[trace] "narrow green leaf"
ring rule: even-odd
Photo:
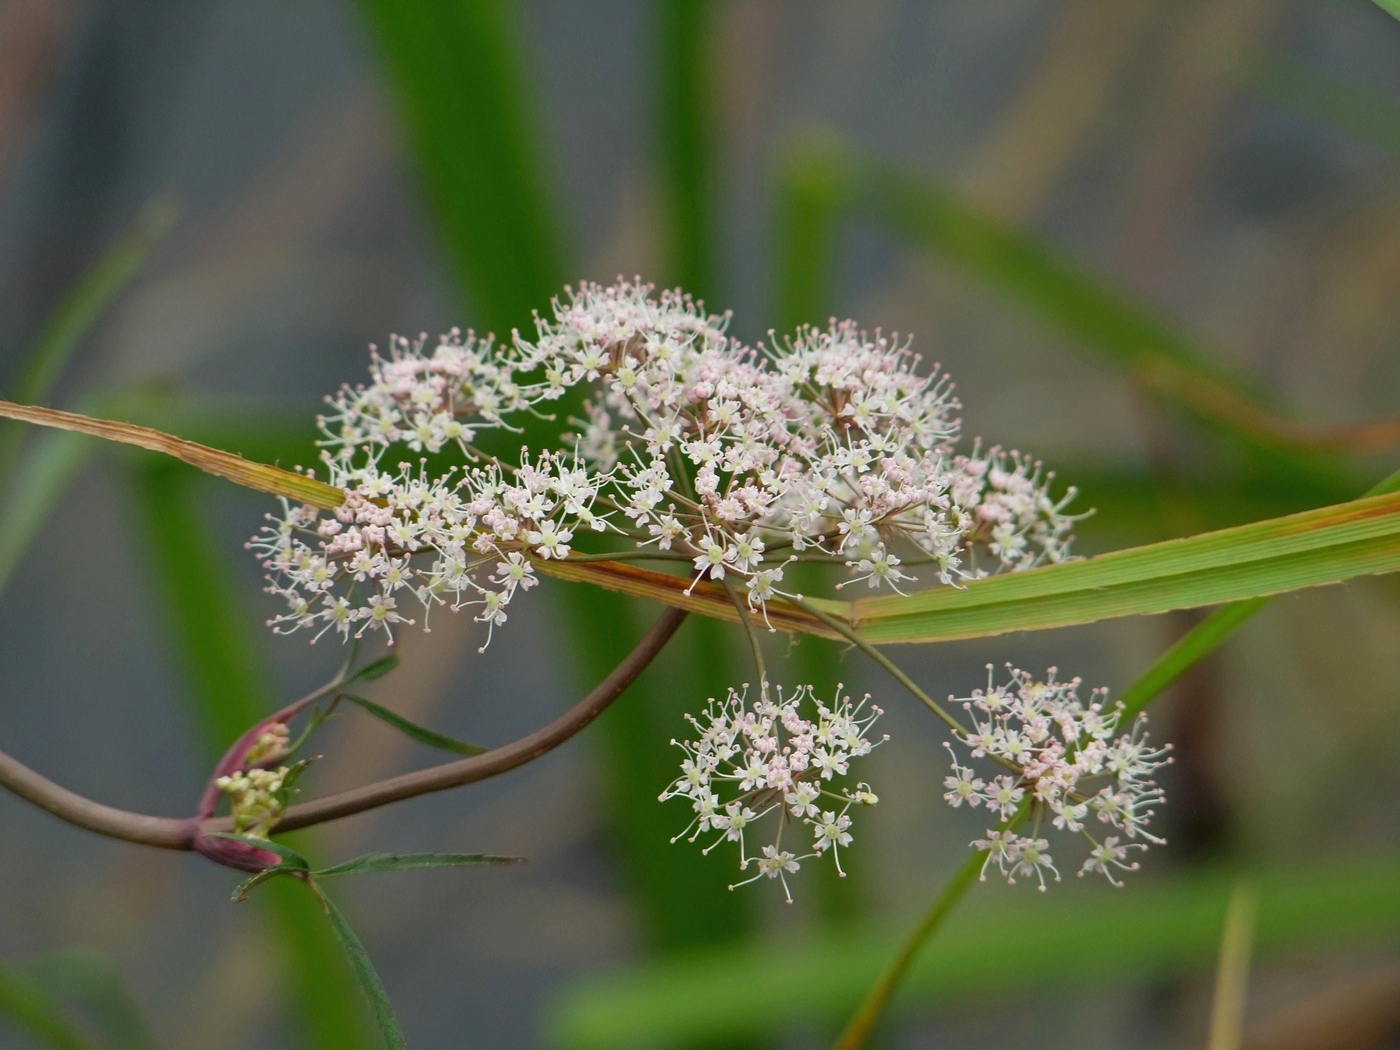
[[[279,864],[262,871],[243,881],[236,887],[231,895],[231,899],[236,903],[241,903],[246,900],[250,891],[259,885],[275,877],[300,872],[305,872],[307,868],[297,864]]]
[[[375,660],[355,671],[346,680],[346,684],[374,680],[384,676],[396,669],[401,664],[401,657],[396,653],[390,653]]]
[[[303,871],[310,871],[310,864],[299,852],[284,844],[268,839],[228,832],[213,832],[209,837],[235,841],[273,853],[283,858],[291,866]]]
[[[135,275],[178,218],[179,208],[171,199],[156,199],[144,208],[126,234],[103,253],[67,295],[46,325],[37,343],[27,356],[24,367],[12,390],[13,400],[34,404],[46,398],[84,337],[91,331],[96,321]]]
[[[365,698],[348,692],[341,692],[341,696],[412,739],[427,746],[459,754],[472,755],[484,753],[487,749],[446,736],[418,725],[389,709]]]
[[[1103,360],[1128,369],[1166,362],[1206,382],[1242,392],[1242,385],[1213,364],[1213,357],[1143,304],[1094,277],[1033,237],[983,213],[928,177],[851,156],[861,175],[853,206],[910,239],[920,247],[959,267],[1037,314],[1099,354]]]
[[[952,916],[913,968],[894,1008],[945,1002],[972,1006],[1000,996],[1131,985],[1211,966],[1236,872],[1214,871],[1189,875],[1140,879],[1123,891],[1096,883],[1059,887],[1048,898],[989,884],[975,890],[967,907]],[[892,955],[904,932],[903,927],[864,926],[767,945],[758,953],[750,946],[716,949],[578,981],[556,1004],[549,1028],[552,1046],[565,1050],[608,1050],[738,1036],[758,1030],[772,1035],[825,1022],[835,1025],[852,1009]],[[1400,926],[1400,857],[1341,858],[1311,867],[1270,869],[1258,874],[1257,944],[1260,957],[1334,945],[1380,946],[1392,943]]]
[[[1400,0],[1373,0],[1378,7],[1395,17],[1400,19]]]
[[[1241,876],[1231,891],[1223,927],[1206,1050],[1239,1050],[1243,1043],[1247,993],[1258,901],[1251,879]]]
[[[97,1050],[96,1046],[75,1022],[70,1018],[62,1002],[49,994],[38,984],[13,965],[0,965],[0,1019],[38,1041],[39,1045],[57,1050]]]
[[[67,294],[46,323],[36,343],[26,356],[23,367],[10,392],[12,400],[35,404],[46,399],[82,340],[143,264],[174,223],[179,210],[170,200],[156,199],[141,212],[130,231],[106,251]],[[14,422],[0,427],[0,492],[6,489],[15,469],[25,428]]]
[[[305,772],[317,759],[313,757],[296,761],[288,768],[286,773],[282,778],[282,785],[281,794],[284,799],[290,798],[296,783]]]
[[[100,438],[107,441],[157,452],[248,488],[329,509],[339,508],[345,497],[344,491],[307,475],[247,460],[240,456],[183,439],[149,427],[39,406],[0,401],[0,417]]]
[[[81,1007],[94,1030],[103,1042],[104,1050],[156,1050],[156,1045],[140,1008],[114,962],[106,956],[87,948],[72,948],[25,960],[17,966],[35,984],[54,997]]]
[[[317,879],[350,875],[402,870],[447,867],[458,867],[522,863],[525,859],[521,857],[480,854],[424,853],[395,855],[376,851],[313,873]]]
[[[361,942],[341,912],[324,894],[317,890],[317,895],[330,919],[333,930],[349,962],[383,1037],[385,1045],[392,1050],[406,1050],[407,1044],[398,1026],[388,995]]]
[[[8,491],[4,492],[3,506],[0,510],[0,591],[4,590],[28,548],[94,450],[95,444],[76,434],[57,432],[45,434],[35,441]]]

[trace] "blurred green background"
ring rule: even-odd
[[[637,274],[701,294],[747,340],[835,314],[906,333],[957,380],[968,434],[1035,453],[1083,492],[1082,552],[1142,543],[1353,498],[1395,467],[1396,428],[1368,427],[1400,402],[1400,26],[1371,3],[1113,0],[906,3],[596,2],[0,0],[0,395],[139,421],[283,465],[311,462],[311,421],[322,395],[364,374],[367,341],[460,325],[507,333],[569,281]],[[728,894],[734,859],[666,844],[685,817],[653,801],[671,775],[682,713],[751,673],[729,628],[696,622],[584,738],[510,777],[321,828],[296,844],[326,860],[370,849],[520,852],[528,867],[369,879],[342,892],[415,1047],[824,1046],[897,937],[960,862],[979,824],[942,806],[939,730],[867,662],[816,640],[772,645],[777,677],[876,691],[893,737],[867,770],[883,802],[861,826],[847,881],[804,870],[791,907],[771,885]],[[1166,847],[1128,887],[976,888],[879,1036],[884,1047],[1201,1046],[1231,870],[1257,872],[1262,904],[1245,1045],[1284,1049],[1400,1046],[1397,589],[1384,578],[1284,598],[1154,708],[1155,733],[1175,742]],[[245,542],[267,502],[174,466],[67,437],[0,428],[0,747],[74,789],[120,806],[168,814],[188,812],[214,755],[259,714],[325,677],[340,654],[262,629],[270,608]],[[242,907],[225,902],[233,879],[203,861],[96,840],[6,798],[0,804],[0,1046],[356,1048],[378,1045],[310,897],[277,885]],[[567,585],[544,585],[480,655],[478,625],[446,615],[403,639],[405,662],[373,695],[457,737],[499,744],[544,722],[607,670],[655,611]],[[1186,614],[899,652],[934,695],[973,688],[989,661],[1048,666],[1121,690],[1195,620]],[[432,760],[377,723],[346,716],[329,730],[309,791],[331,790]]]

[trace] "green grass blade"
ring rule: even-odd
[[[63,1003],[48,992],[16,966],[0,964],[0,1023],[25,1033],[41,1046],[59,1050],[99,1050],[86,1034],[69,1016]]]
[[[986,859],[985,851],[973,851],[935,899],[931,907],[910,932],[880,974],[854,1014],[843,1029],[834,1050],[857,1050],[865,1045],[919,954],[978,879]]]
[[[46,398],[83,340],[103,313],[132,279],[173,225],[178,215],[178,207],[169,200],[158,199],[143,209],[130,230],[116,243],[107,249],[71,290],[46,324],[36,344],[26,358],[24,366],[13,387],[10,399],[26,403],[39,403]]]
[[[131,230],[97,260],[72,288],[47,321],[11,387],[9,399],[35,405],[46,399],[79,346],[105,311],[128,284],[175,221],[178,210],[171,202],[157,199],[141,212]],[[0,492],[7,491],[18,464],[25,429],[16,422],[0,425]]]
[[[1241,626],[1271,602],[1272,598],[1264,597],[1228,604],[1215,610],[1173,644],[1159,659],[1118,698],[1124,708],[1124,720],[1130,720],[1190,668],[1217,648]]]
[[[1243,1041],[1247,993],[1258,901],[1252,882],[1246,877],[1240,877],[1232,889],[1223,926],[1206,1050],[1240,1050]]]
[[[1395,17],[1400,19],[1400,0],[1373,0],[1378,7]]]
[[[662,196],[665,206],[668,248],[667,283],[678,284],[696,297],[713,301],[716,263],[714,189],[715,152],[714,78],[713,45],[716,0],[661,0],[651,8],[658,23],[656,39],[657,137]]]
[[[427,746],[459,754],[472,755],[483,753],[486,749],[482,747],[454,739],[418,725],[393,711],[374,702],[354,694],[343,692],[339,695],[414,740]]]
[[[1159,361],[1168,361],[1219,383],[1228,378],[1184,336],[1130,296],[1109,287],[1034,238],[983,213],[931,179],[888,165],[869,162],[861,164],[860,188],[855,197],[855,207],[932,253],[1002,292],[1099,353],[1104,360],[1121,367],[1134,367]]]
[[[31,981],[54,997],[81,1006],[103,1042],[104,1050],[156,1050],[156,1045],[141,1011],[114,962],[92,950],[77,948],[62,951],[24,961],[19,968]]]
[[[485,327],[502,336],[529,322],[533,310],[544,308],[562,285],[561,251],[548,197],[536,135],[524,86],[528,82],[510,24],[514,9],[500,0],[361,0],[386,64],[403,122],[438,221],[435,225]]]
[[[394,854],[378,852],[360,856],[314,873],[315,877],[319,879],[348,875],[434,868],[511,864],[521,863],[525,859],[520,857],[481,854],[441,853]]]
[[[256,648],[245,627],[251,617],[240,606],[224,572],[220,553],[199,514],[194,487],[202,481],[197,474],[181,465],[159,461],[136,470],[133,480],[139,517],[147,543],[152,579],[187,683],[193,711],[203,733],[204,753],[211,767],[230,742],[274,708],[256,671]],[[258,894],[276,944],[286,955],[290,1004],[296,1015],[305,1045],[314,1050],[368,1050],[367,1017],[333,936],[307,896],[288,879],[274,879]],[[309,852],[307,835],[287,837],[302,852]]]
[[[1059,888],[1048,898],[991,884],[974,893],[968,907],[953,915],[914,967],[896,1007],[939,1003],[968,1005],[1032,990],[1042,994],[1127,985],[1210,967],[1236,873],[1220,871],[1142,880],[1122,891],[1092,883]],[[551,1044],[563,1050],[609,1050],[756,1032],[772,1033],[829,1021],[834,1027],[856,1004],[899,944],[902,930],[867,926],[766,946],[762,952],[740,947],[711,951],[577,982],[558,1002],[550,1024]],[[1387,945],[1400,929],[1400,857],[1344,858],[1308,868],[1278,868],[1258,874],[1257,946],[1260,956],[1340,945]]]
[[[389,1050],[406,1050],[407,1044],[399,1028],[387,993],[360,940],[341,912],[324,894],[317,890],[317,894],[330,920],[334,932],[368,1003],[373,1017]]]
[[[97,445],[78,434],[63,432],[44,433],[31,447],[10,489],[5,493],[0,513],[0,591],[4,590],[27,549]]]

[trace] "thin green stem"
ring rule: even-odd
[[[844,1029],[833,1050],[855,1050],[863,1046],[924,945],[979,876],[985,861],[985,850],[971,854],[935,899],[932,905],[901,945]]]
[[[865,1042],[928,940],[943,922],[974,882],[979,880],[988,858],[988,850],[980,850],[973,853],[946,884],[914,929],[908,934],[848,1023],[834,1046],[834,1050],[858,1050]],[[1029,801],[1000,826],[1002,831],[1009,831],[1021,823],[1029,811]]]
[[[768,681],[761,646],[761,640],[744,601],[727,575],[723,580],[725,589],[734,605],[749,642],[757,674],[759,679],[760,695],[766,699],[768,691]]]
[[[962,740],[966,737],[967,731],[963,725],[925,692],[901,669],[874,646],[861,637],[850,625],[830,615],[798,596],[788,599],[797,607],[817,618],[837,631],[854,645],[873,659],[938,717]]]

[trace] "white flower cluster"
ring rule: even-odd
[[[697,741],[675,742],[685,753],[680,776],[660,797],[662,801],[678,797],[690,801],[695,817],[672,843],[688,834],[690,843],[706,832],[716,832],[716,839],[702,850],[707,854],[725,840],[739,843],[741,872],[754,863],[757,873],[735,886],[745,885],[760,878],[780,878],[789,902],[791,898],[785,875],[799,870],[800,862],[830,853],[840,874],[839,850],[852,842],[850,809],[854,806],[876,804],[877,798],[863,782],[852,788],[836,785],[833,779],[847,776],[851,760],[866,755],[887,737],[872,741],[868,732],[882,712],[866,698],[854,706],[838,685],[832,707],[817,700],[811,686],[796,687],[786,699],[778,688],[775,701],[763,697],[749,709],[742,694],[731,689],[724,703],[711,699],[701,718],[686,715],[698,731]],[[752,856],[746,844],[746,828],[771,813],[778,814],[774,841]],[[813,839],[805,854],[782,849],[783,832],[792,821],[809,827]],[[804,717],[800,710],[806,702],[815,712],[815,721]]]
[[[1066,557],[1072,518],[1063,511],[1070,496],[1054,501],[1036,463],[998,449],[954,459],[950,447],[960,428],[950,384],[936,373],[921,376],[907,345],[880,335],[869,336],[848,320],[821,330],[807,327],[779,346],[749,348],[725,335],[726,317],[706,316],[701,306],[677,292],[651,300],[649,286],[620,283],[608,288],[584,285],[541,331],[534,350],[557,385],[596,380],[602,395],[589,402],[581,452],[601,469],[613,471],[617,502],[636,531],[664,551],[674,546],[693,556],[696,572],[717,580],[734,573],[747,586],[751,604],[760,605],[775,592],[787,561],[805,551],[844,561],[854,578],[876,586],[911,581],[896,550],[902,541],[946,583],[981,572],[976,555],[985,549],[996,568],[1025,568]]]
[[[265,839],[285,809],[284,787],[290,769],[284,766],[277,769],[252,768],[217,778],[215,784],[230,800],[235,832],[242,835]]]
[[[399,610],[405,594],[427,611],[452,595],[454,608],[479,606],[477,619],[493,627],[506,621],[505,608],[518,590],[528,590],[538,582],[530,558],[566,558],[576,530],[601,530],[605,524],[592,510],[601,482],[575,459],[560,454],[545,453],[506,473],[498,464],[468,467],[458,479],[430,479],[404,465],[396,476],[379,473],[373,465],[350,469],[331,459],[331,482],[349,490],[348,499],[327,518],[312,507],[291,507],[249,545],[263,554],[273,592],[284,596],[290,609],[271,623],[283,632],[319,625],[318,637],[333,628],[344,635],[382,628],[391,635],[395,622],[414,623]]]
[[[478,620],[498,625],[514,593],[533,584],[531,560],[567,557],[580,530],[611,533],[661,558],[691,561],[695,577],[737,581],[756,610],[780,591],[785,566],[797,559],[845,563],[853,580],[899,588],[914,564],[929,564],[944,584],[994,570],[1016,570],[1067,557],[1072,517],[1064,509],[1074,491],[1057,500],[1036,462],[998,448],[955,456],[959,406],[938,370],[923,376],[906,343],[862,332],[851,321],[802,331],[781,345],[751,348],[726,335],[727,317],[709,315],[690,296],[621,281],[608,287],[586,284],[554,304],[552,320],[537,319],[537,341],[516,337],[509,348],[454,331],[437,342],[393,340],[387,357],[373,354],[370,384],[341,389],[320,421],[328,480],[351,494],[332,515],[292,505],[253,542],[289,610],[273,622],[280,629],[337,630],[344,638],[405,621],[403,594],[427,609],[452,594],[454,607],[479,606]],[[511,428],[510,417],[557,399],[576,386],[590,390],[575,457],[551,451],[524,457],[517,468],[483,456],[471,443],[481,429]],[[436,478],[386,455],[399,446],[416,454],[436,454],[453,445],[468,459],[464,468]]]
[[[1008,771],[985,780],[959,761],[951,745],[952,774],[945,779],[945,799],[954,807],[983,805],[1002,822],[972,845],[988,852],[982,875],[993,862],[1012,883],[1019,876],[1036,877],[1043,891],[1047,872],[1059,880],[1046,839],[1038,837],[1040,826],[1048,820],[1055,828],[1085,836],[1092,849],[1079,874],[1096,871],[1121,886],[1115,871],[1134,871],[1139,864],[1128,860],[1129,850],[1146,850],[1145,842],[1163,843],[1145,829],[1164,794],[1152,778],[1153,771],[1167,762],[1168,747],[1152,749],[1142,729],[1146,716],[1139,715],[1127,732],[1120,732],[1121,709],[1105,707],[1106,691],[1096,689],[1087,705],[1078,699],[1079,679],[1057,683],[1053,667],[1042,682],[1012,667],[1010,686],[994,686],[990,666],[988,687],[960,701],[974,722],[959,742],[969,747],[972,759],[988,757]],[[1033,823],[1030,835],[1019,835],[1010,825],[1025,806]],[[1095,840],[1087,825],[1094,818],[1122,834]]]
[[[456,329],[442,336],[430,353],[426,334],[413,341],[391,336],[388,358],[381,357],[376,347],[371,346],[370,385],[344,386],[329,402],[333,410],[317,419],[325,438],[323,444],[342,463],[349,466],[363,450],[375,453],[398,442],[415,452],[437,452],[452,442],[467,452],[476,430],[506,426],[505,415],[524,410],[548,395],[548,391],[520,386],[519,375],[534,366],[513,347],[497,345],[492,338],[480,339]]]

